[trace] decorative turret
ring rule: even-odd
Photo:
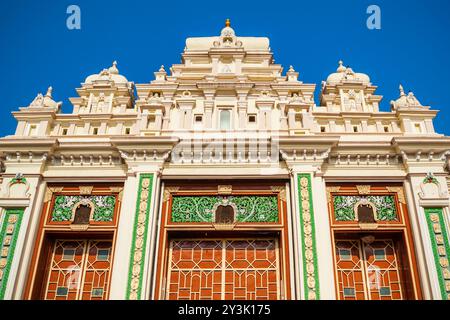
[[[87,77],[81,87],[77,89],[78,97],[69,99],[74,106],[74,113],[79,114],[79,113],[90,114],[96,113],[99,114],[109,114],[124,113],[133,108],[134,108],[134,94],[133,92],[134,84],[128,81],[126,77],[121,75],[117,65],[117,61],[113,61],[112,65],[108,68],[103,70],[97,74],[93,74]]]
[[[100,85],[104,85],[106,83],[114,83],[117,85],[123,85],[128,83],[128,81],[124,76],[119,74],[119,71],[117,67],[117,61],[114,61],[111,67],[107,69],[104,69],[97,74],[94,74],[87,77],[84,82],[86,84]]]
[[[295,71],[292,65],[289,68],[288,72],[286,73],[287,79],[287,81],[293,82],[298,81],[298,79],[299,73]]]
[[[238,40],[235,34],[234,30],[231,26],[230,19],[227,19],[225,23],[225,27],[221,30],[219,41],[214,41],[213,45],[216,48],[238,47],[242,47],[242,41]]]
[[[397,100],[393,101],[390,102],[392,110],[405,109],[415,108],[413,109],[421,108],[429,108],[422,105],[415,96],[413,92],[411,91],[407,94],[405,94],[403,86],[400,84],[399,86],[400,96]]]
[[[349,112],[378,112],[379,108],[379,103],[382,97],[374,95],[376,87],[372,85],[370,78],[367,74],[354,72],[352,68],[344,66],[343,60],[339,60],[336,72],[329,75],[326,81],[322,82],[321,102],[321,106],[327,106],[327,111],[334,112],[342,111]]]
[[[161,65],[160,69],[156,72],[154,72],[155,78],[155,82],[164,82],[166,81],[167,73],[165,70],[164,65]]]
[[[53,108],[58,110],[61,106],[63,102],[55,102],[52,97],[52,93],[53,89],[50,85],[50,87],[48,87],[47,92],[45,96],[42,95],[42,93],[38,93],[38,94],[28,107],[31,108]]]
[[[334,84],[350,82],[355,83],[361,83],[366,85],[370,85],[370,80],[369,76],[363,73],[357,73],[352,70],[352,68],[343,66],[343,60],[339,60],[339,65],[335,73],[330,74],[327,79],[327,84],[334,85]]]

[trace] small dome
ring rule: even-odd
[[[129,81],[125,77],[119,74],[119,71],[117,67],[117,63],[115,60],[112,65],[109,69],[103,69],[100,73],[91,75],[86,78],[84,82],[84,83],[89,84],[96,82],[111,81],[117,84],[125,84]]]
[[[360,82],[364,84],[370,84],[370,80],[369,76],[363,73],[355,73],[350,67],[346,67],[343,65],[343,61],[341,60],[337,69],[336,72],[329,75],[326,82],[329,84],[333,85],[344,81],[353,81]]]
[[[231,26],[230,19],[227,19],[225,23],[225,27],[221,30],[221,37],[224,38],[231,38],[235,37],[235,32],[233,28],[231,28]]]
[[[114,61],[112,65],[108,70],[110,74],[119,74],[119,70],[117,68],[117,61]]]

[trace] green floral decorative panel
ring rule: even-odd
[[[0,300],[3,300],[5,297],[6,289],[10,273],[15,250],[23,216],[24,209],[6,209],[3,216],[0,231]]]
[[[380,221],[398,221],[398,217],[396,208],[395,203],[395,197],[392,195],[385,195],[357,196],[350,196],[341,195],[333,197],[333,203],[334,207],[335,217],[337,221],[354,221],[355,219],[354,207],[356,203],[364,199],[374,204],[376,208],[377,214],[377,219]]]
[[[447,228],[444,216],[443,208],[424,208],[425,215],[427,222],[434,258],[441,294],[443,300],[450,300],[450,245]]]
[[[278,201],[277,196],[231,196],[227,197],[217,196],[174,196],[172,199],[172,222],[213,222],[214,218],[214,210],[220,205],[230,205],[235,208],[235,218],[236,222],[278,222]]]
[[[75,205],[81,202],[84,203],[93,203],[94,205],[93,221],[102,222],[111,222],[113,218],[116,200],[116,197],[111,195],[104,196],[104,195],[87,196],[75,195],[58,195],[56,197],[51,220],[57,222],[70,221],[72,217],[72,213]]]

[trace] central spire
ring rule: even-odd
[[[228,18],[227,17],[225,24],[226,27],[230,27],[231,25],[230,19]]]

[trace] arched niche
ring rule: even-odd
[[[94,204],[90,201],[83,200],[74,205],[74,206],[72,214],[72,224],[77,225],[89,225],[90,221],[92,220],[94,211]]]
[[[234,223],[235,217],[235,212],[234,208],[230,205],[218,205],[216,209],[215,214],[215,218],[214,223],[230,224]]]
[[[354,211],[356,220],[362,229],[374,229],[378,227],[378,221],[377,217],[376,206],[371,202],[366,199],[362,199],[362,200],[357,202],[354,206]]]

